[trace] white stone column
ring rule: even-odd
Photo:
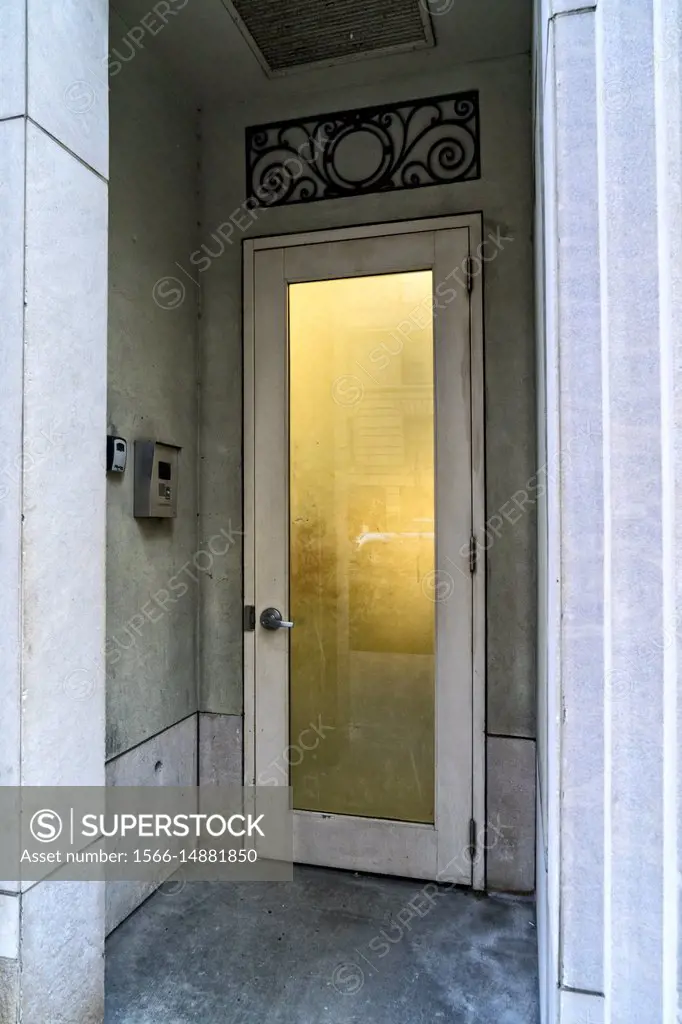
[[[545,871],[538,874],[544,972],[543,1021],[577,1024],[672,1024],[679,1019],[679,727],[678,668],[682,525],[682,92],[682,5],[679,0],[549,0],[538,9],[537,65],[543,254],[539,278],[544,296],[539,321],[549,458],[556,460],[545,513],[543,625],[550,644],[541,695],[548,727],[540,745],[541,811],[547,822]]]
[[[104,779],[104,624],[107,235],[108,108],[106,59],[108,35],[108,0],[74,0],[67,4],[2,0],[0,14],[0,428],[0,785],[100,785]],[[12,882],[0,882],[0,1024],[100,1024],[103,1018],[103,894],[101,885],[43,882],[18,893]]]
[[[678,865],[676,814],[677,768],[677,639],[676,595],[681,581],[677,568],[682,526],[679,451],[682,423],[679,401],[682,347],[680,118],[681,12],[677,0],[600,0],[596,16],[599,117],[599,194],[602,277],[602,355],[604,371],[605,539],[605,673],[607,680],[605,754],[605,874],[604,971],[605,1021],[638,1024],[645,1016],[655,1022],[677,1021]]]

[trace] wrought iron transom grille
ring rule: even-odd
[[[326,114],[246,128],[247,188],[250,196],[263,205],[280,205],[473,180],[480,177],[480,149],[478,92],[472,91],[447,96]]]

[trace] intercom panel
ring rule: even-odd
[[[135,441],[134,516],[139,517],[158,518],[175,517],[177,513],[178,479],[178,459],[180,448],[156,441],[144,441]]]

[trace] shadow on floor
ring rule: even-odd
[[[190,883],[179,891],[159,892],[113,933],[107,944],[106,1024],[433,1024],[537,1024],[537,952],[533,905],[530,901],[444,889],[434,896],[425,883],[298,866],[292,883]]]

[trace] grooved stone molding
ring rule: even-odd
[[[478,91],[470,91],[432,98],[325,114],[254,126],[246,128],[246,159],[247,193],[253,201],[272,206],[474,180],[480,178],[480,148]]]

